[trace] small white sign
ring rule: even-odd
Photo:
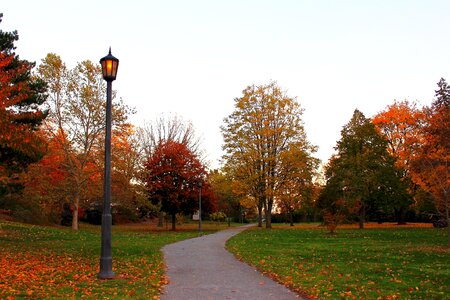
[[[192,219],[195,221],[198,221],[199,219],[199,211],[196,211],[193,215]]]

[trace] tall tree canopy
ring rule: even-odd
[[[44,81],[32,75],[32,70],[35,64],[25,60],[21,60],[15,52],[14,43],[19,39],[17,31],[7,32],[0,30],[0,196],[13,192],[23,186],[16,175],[25,170],[30,163],[38,161],[45,151],[45,142],[37,133],[40,124],[47,114],[42,108],[47,96],[47,87]],[[3,16],[0,12],[0,24]]]
[[[240,98],[235,98],[235,111],[224,120],[225,125],[221,128],[225,142],[222,148],[227,152],[224,156],[225,166],[224,171],[241,183],[242,193],[255,199],[257,203],[259,216],[259,226],[262,226],[262,212],[264,208],[267,229],[271,227],[271,214],[275,198],[280,191],[292,186],[293,178],[302,172],[306,173],[315,171],[317,160],[310,155],[316,150],[307,140],[301,117],[302,111],[296,99],[288,96],[274,81],[266,85],[257,86],[253,85],[247,87]],[[306,179],[312,176],[301,176]]]
[[[148,158],[154,155],[154,151],[162,144],[168,141],[174,141],[185,145],[189,150],[193,154],[202,161],[202,151],[200,147],[200,139],[196,136],[194,127],[191,122],[183,120],[180,116],[174,114],[172,115],[162,115],[153,121],[145,124],[137,130],[137,134],[140,141],[139,151],[141,155],[143,165],[147,162]],[[160,209],[158,226],[163,227],[164,212],[161,208],[161,203],[157,203]]]
[[[396,101],[385,109],[376,115],[372,120],[376,128],[386,139],[388,143],[388,150],[396,159],[396,166],[405,172],[404,177],[409,176],[410,164],[413,158],[418,152],[420,147],[423,143],[423,127],[425,123],[425,114],[421,109],[417,108],[416,104],[406,100],[400,102]]]
[[[426,121],[424,112],[416,106],[417,105],[406,100],[401,102],[396,101],[374,117],[372,121],[376,128],[386,140],[388,144],[388,151],[395,159],[395,165],[398,173],[402,181],[409,186],[408,192],[411,196],[411,201],[400,198],[389,204],[393,207],[398,223],[404,223],[404,216],[408,205],[412,203],[412,198],[420,187],[411,180],[411,163],[415,157],[419,152],[424,140],[423,128]]]
[[[185,144],[171,140],[166,141],[161,141],[156,147],[146,163],[146,170],[145,179],[148,190],[150,200],[155,203],[160,203],[162,211],[172,215],[172,229],[175,230],[176,224],[176,213],[191,213],[198,208],[198,198],[200,186],[205,186],[205,180],[206,172],[204,167],[195,154],[191,152]]]
[[[101,174],[103,169],[102,160],[104,140],[106,86],[101,74],[101,67],[89,61],[80,62],[73,69],[69,70],[58,55],[49,53],[43,60],[39,68],[40,77],[49,85],[49,98],[50,114],[46,122],[48,132],[59,145],[64,154],[63,168],[67,171],[71,183],[66,191],[70,198],[74,213],[72,226],[73,230],[78,230],[78,209],[82,200],[88,201],[93,199],[85,194],[89,191],[87,183],[97,174]],[[113,134],[126,131],[129,127],[126,123],[130,110],[122,102],[114,99],[115,93],[113,93]],[[97,199],[102,196],[99,191]],[[102,181],[99,175],[97,180]]]
[[[343,128],[341,132],[341,140],[337,142],[336,150],[339,152],[331,159],[326,172],[327,183],[322,193],[322,200],[327,197],[334,197],[331,202],[338,202],[343,200],[347,207],[356,207],[359,218],[360,228],[364,227],[366,212],[369,208],[375,208],[381,204],[380,201],[385,201],[390,202],[396,199],[402,199],[406,197],[406,190],[399,178],[394,167],[394,160],[387,150],[387,141],[378,134],[370,120],[366,118],[360,110],[355,110],[351,120]],[[330,199],[325,199],[325,201],[330,201]]]
[[[450,188],[450,176],[449,178],[450,165],[450,87],[442,77],[438,84],[438,90],[436,90],[435,98],[430,108],[426,109],[427,119],[427,124],[425,127],[425,137],[423,145],[420,152],[416,157],[413,163],[414,174],[413,176],[416,181],[427,190],[432,193],[436,201],[436,206],[444,215],[447,221],[448,227],[448,246],[450,249],[450,218],[449,214],[450,208],[450,202],[449,198]]]

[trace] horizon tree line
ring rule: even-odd
[[[241,96],[234,99],[235,110],[224,119],[221,129],[224,140],[223,168],[207,172],[200,143],[191,124],[177,117],[166,119],[162,118],[138,128],[129,122],[128,117],[135,112],[120,99],[114,100],[113,181],[114,201],[127,209],[129,214],[135,214],[137,208],[155,213],[162,209],[173,216],[177,213],[189,213],[194,210],[199,183],[203,183],[205,197],[210,199],[210,211],[214,211],[218,205],[230,215],[245,208],[255,207],[258,213],[258,225],[262,226],[264,218],[267,228],[271,228],[272,210],[276,207],[291,215],[307,205],[319,208],[332,222],[356,217],[363,228],[368,213],[393,212],[398,223],[403,223],[406,211],[412,206],[417,207],[427,199],[433,199],[432,207],[449,218],[448,184],[449,130],[449,102],[450,88],[442,77],[431,106],[420,108],[414,103],[396,101],[372,118],[366,118],[362,112],[356,109],[350,121],[342,128],[341,139],[336,146],[337,152],[326,165],[325,172],[326,185],[322,187],[315,179],[318,175],[319,160],[313,156],[317,148],[308,141],[302,118],[303,111],[296,97],[289,96],[274,80],[268,84],[247,86]],[[18,40],[17,32],[0,32],[0,208],[19,211],[23,219],[32,219],[34,214],[54,214],[67,202],[73,207],[72,229],[78,229],[79,209],[101,200],[105,85],[101,77],[99,65],[86,60],[69,69],[58,55],[49,53],[36,68],[36,64],[20,59],[13,44]],[[171,173],[173,192],[167,193],[162,186],[155,193],[154,170],[182,158],[186,159],[165,173],[165,183]],[[174,174],[184,168],[196,172]],[[181,202],[176,211],[171,205],[176,201]]]

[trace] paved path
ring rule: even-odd
[[[179,242],[164,246],[163,251],[168,270],[169,283],[161,296],[161,300],[181,300],[194,299],[199,300],[240,299],[277,300],[300,299],[300,297],[283,286],[264,276],[250,266],[239,261],[224,248],[225,241],[249,226],[243,226]]]

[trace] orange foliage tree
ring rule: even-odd
[[[450,205],[449,197],[450,189],[450,176],[449,178],[450,160],[450,87],[442,77],[438,84],[439,89],[436,92],[435,99],[430,108],[426,109],[427,117],[427,124],[424,131],[425,135],[424,143],[419,154],[413,161],[413,178],[419,184],[432,193],[436,202],[436,207],[441,210],[447,221],[448,233],[448,248],[450,248],[450,219],[449,215]]]
[[[65,203],[61,199],[67,197],[64,186],[70,184],[67,180],[69,176],[64,168],[61,167],[64,160],[64,153],[55,139],[50,139],[48,143],[47,152],[45,156],[38,162],[30,165],[27,176],[28,178],[25,185],[24,193],[25,197],[35,200],[39,205],[43,214],[58,223],[62,203]]]
[[[218,170],[214,170],[208,173],[207,181],[211,184],[217,203],[218,210],[225,213],[228,218],[234,217],[241,218],[241,209],[238,197],[233,193],[232,182],[228,176],[224,173]]]
[[[53,222],[57,223],[61,221],[61,213],[65,204],[71,203],[71,194],[67,192],[74,186],[73,178],[65,166],[67,158],[61,143],[60,131],[50,136],[46,153],[42,160],[30,165],[25,186],[24,196],[38,203],[44,216]],[[120,130],[115,130],[112,141],[112,200],[121,210],[134,211],[144,200],[144,194],[141,190],[139,184],[132,184],[139,175],[139,158],[132,140],[133,132],[133,126],[129,125]],[[86,179],[86,187],[83,193],[83,200],[80,207],[86,209],[93,203],[102,201],[103,167],[102,169],[103,153],[96,151],[93,160],[86,163],[86,174],[90,174]],[[129,212],[128,217],[134,217],[137,215]]]
[[[101,199],[101,191],[96,198],[88,193],[101,190],[90,184],[91,178],[97,178],[97,183],[101,178],[103,170],[102,159],[97,159],[103,155],[103,144],[105,124],[105,109],[106,89],[104,81],[101,75],[101,67],[89,61],[78,63],[75,68],[69,70],[58,55],[48,54],[39,67],[39,73],[42,79],[46,81],[49,87],[49,98],[50,114],[46,124],[47,130],[59,144],[64,154],[64,161],[62,166],[70,177],[71,186],[67,186],[66,192],[73,209],[73,219],[72,226],[73,230],[78,230],[78,211],[81,203]],[[116,101],[113,92],[113,130],[116,130],[126,122],[130,110],[120,101]]]
[[[423,127],[425,123],[425,114],[421,109],[417,108],[416,104],[406,100],[401,102],[396,101],[374,117],[372,121],[376,128],[387,141],[389,153],[395,158],[395,164],[398,174],[402,181],[409,186],[409,192],[412,197],[419,186],[411,180],[411,163],[414,158],[419,152],[424,140]],[[404,223],[404,215],[411,201],[405,201],[401,199],[394,199],[394,202],[389,204],[393,207],[398,224]]]
[[[388,150],[396,159],[396,166],[405,172],[404,177],[408,176],[410,171],[410,163],[414,157],[419,151],[424,139],[422,129],[425,122],[425,115],[423,111],[417,107],[417,105],[406,100],[400,102],[396,101],[384,110],[373,117],[372,122],[380,133],[385,137],[388,143]]]

